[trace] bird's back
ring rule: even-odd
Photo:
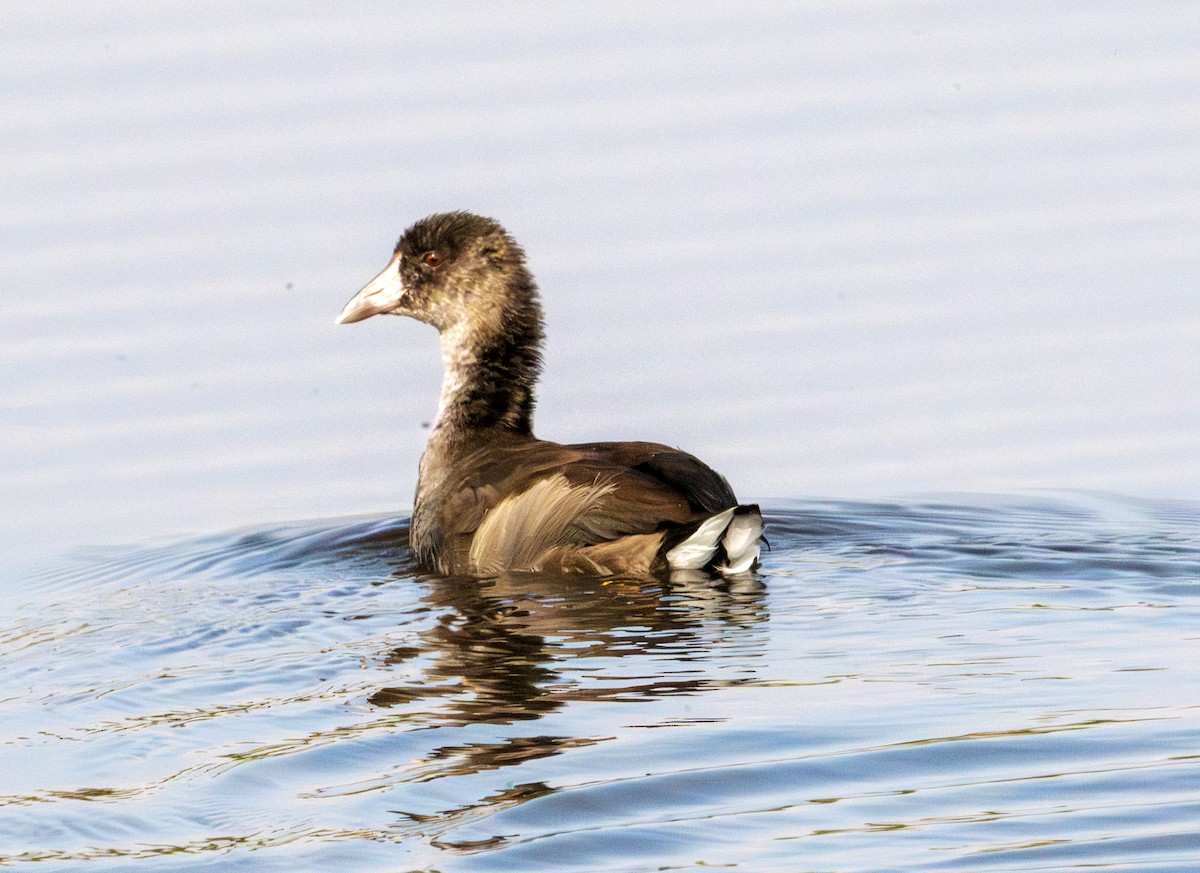
[[[726,480],[691,454],[656,443],[634,442],[563,445],[529,438],[489,440],[454,457],[424,458],[412,529],[412,544],[422,561],[445,572],[487,576],[505,570],[562,570],[643,575],[658,569],[673,532],[685,532],[698,522],[738,504]]]

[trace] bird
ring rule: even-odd
[[[350,324],[382,313],[409,316],[439,330],[444,373],[438,409],[420,460],[409,539],[419,563],[434,574],[486,578],[513,572],[580,573],[609,577],[644,578],[701,575],[715,580],[750,573],[758,567],[764,520],[757,504],[740,504],[726,479],[692,454],[655,442],[598,442],[566,445],[539,439],[532,433],[536,382],[541,371],[544,321],[538,288],[520,245],[497,221],[461,210],[427,216],[404,230],[386,267],[346,303],[335,323]]]

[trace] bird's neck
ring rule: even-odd
[[[448,328],[441,333],[441,350],[445,370],[437,417],[430,440],[470,443],[490,436],[531,436],[535,400],[534,389],[540,366],[541,317],[535,310],[525,325],[506,324],[493,330],[477,322],[465,321]]]

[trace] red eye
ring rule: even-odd
[[[423,263],[432,268],[436,268],[442,265],[444,261],[444,259],[442,255],[435,251],[425,252],[421,259]]]

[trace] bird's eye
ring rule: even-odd
[[[429,251],[424,254],[421,259],[424,264],[435,269],[444,263],[444,259],[442,255],[435,251]]]

